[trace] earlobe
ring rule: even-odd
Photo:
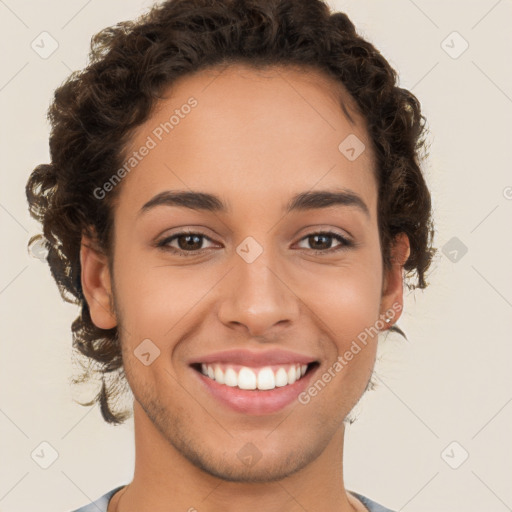
[[[92,321],[98,328],[105,329],[111,329],[117,325],[117,321],[112,306],[112,298],[111,280],[107,256],[96,248],[89,237],[83,234],[80,249],[81,277],[82,289],[88,305]]]
[[[391,320],[386,325],[385,330],[393,325],[399,318],[403,309],[403,268],[410,254],[410,246],[408,236],[404,233],[399,233],[395,238],[394,242],[391,249],[391,266],[384,277],[381,301],[381,314],[383,318]]]

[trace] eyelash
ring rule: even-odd
[[[201,233],[192,231],[182,231],[160,241],[155,245],[163,251],[168,251],[185,257],[196,256],[203,253],[207,248],[196,250],[186,251],[172,247],[168,245],[171,241],[185,235],[197,235],[202,238],[212,241],[209,237]],[[319,255],[331,254],[354,247],[356,244],[338,233],[330,231],[319,231],[310,233],[301,238],[300,241],[315,235],[326,235],[337,240],[342,243],[339,247],[324,250],[320,249],[309,249]]]

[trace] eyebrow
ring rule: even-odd
[[[289,201],[285,208],[285,213],[328,208],[334,206],[354,207],[358,209],[370,219],[370,213],[368,207],[361,197],[351,190],[345,189],[339,190],[330,190],[310,191],[297,194]],[[183,207],[198,211],[202,211],[224,213],[228,212],[228,207],[218,196],[208,193],[192,191],[175,191],[167,190],[156,195],[142,206],[137,216],[139,216],[160,205]]]

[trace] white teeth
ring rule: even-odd
[[[238,387],[241,389],[251,390],[256,388],[257,383],[257,379],[255,373],[250,369],[246,367],[242,367],[238,375]]]
[[[296,368],[295,366],[291,366],[288,371],[288,382],[289,384],[293,384],[296,380]]]
[[[261,369],[258,373],[257,382],[257,388],[261,390],[269,390],[275,388],[275,377],[273,372],[270,367],[266,367]]]
[[[221,384],[247,390],[271,390],[277,387],[282,387],[292,384],[304,376],[308,368],[307,364],[284,365],[275,371],[269,366],[257,369],[246,367],[241,367],[238,372],[232,367],[228,365],[212,364],[201,363],[201,372],[205,375]]]
[[[233,368],[228,368],[225,373],[224,378],[224,384],[225,384],[231,387],[236,387],[238,384],[238,377],[236,373]]]
[[[214,377],[216,381],[222,384],[224,384],[224,375],[222,369],[217,365],[216,364],[214,371]]]
[[[275,376],[275,383],[276,387],[280,387],[285,386],[288,384],[288,380],[287,373],[285,369],[281,367],[276,373]]]

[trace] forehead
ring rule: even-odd
[[[126,157],[143,147],[151,147],[124,178],[122,194],[132,206],[140,208],[153,196],[165,190],[201,189],[221,196],[232,195],[265,204],[265,199],[285,202],[288,196],[316,188],[342,187],[352,190],[365,197],[370,210],[375,202],[374,160],[364,118],[355,110],[353,98],[329,77],[313,70],[305,71],[291,67],[278,67],[258,69],[243,65],[232,65],[227,67],[214,67],[181,77],[165,91],[149,119],[134,132]],[[366,149],[354,160],[350,160],[342,151],[347,140],[355,142]]]

